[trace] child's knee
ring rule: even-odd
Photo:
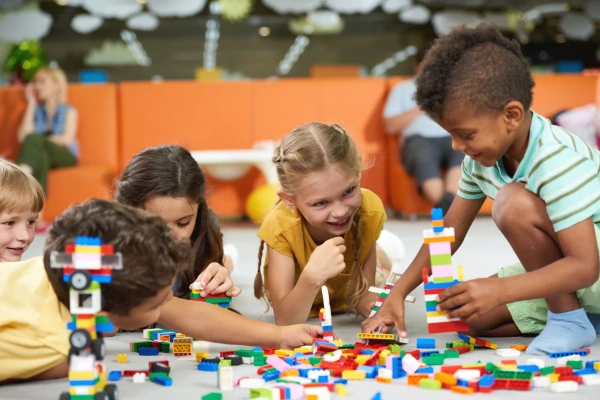
[[[496,225],[502,230],[506,228],[512,228],[516,226],[521,226],[525,223],[529,223],[532,217],[538,215],[540,210],[546,212],[544,203],[538,196],[527,190],[523,184],[519,183],[509,183],[500,189],[494,201],[492,212],[492,217]]]

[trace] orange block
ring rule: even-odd
[[[456,377],[454,375],[447,373],[439,372],[434,374],[434,379],[439,381],[443,384],[454,385],[456,385],[457,381]]]
[[[391,378],[377,377],[376,376],[376,381],[380,383],[384,383],[389,384],[393,381],[392,380]]]
[[[427,374],[409,374],[407,378],[407,382],[409,386],[419,386],[421,380],[425,379],[429,379],[429,375]]]
[[[473,394],[474,391],[473,388],[469,387],[457,386],[453,386],[451,389],[452,392],[462,394]]]
[[[299,376],[299,372],[296,368],[296,370],[288,370],[280,374],[282,375],[279,376],[283,377],[288,376]]]
[[[514,349],[523,352],[528,348],[528,345],[514,345],[509,347],[512,349]]]

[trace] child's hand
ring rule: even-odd
[[[217,263],[213,262],[198,276],[195,282],[200,284],[201,292],[201,296],[205,297],[208,293],[213,295],[225,292],[227,296],[236,297],[241,293],[241,289],[233,284],[228,271],[226,268]],[[192,285],[188,288],[192,289]]]
[[[26,86],[25,91],[25,96],[28,103],[31,104],[35,105],[37,104],[37,100],[34,89],[33,84],[30,83]]]
[[[488,312],[500,305],[500,295],[503,289],[500,278],[482,278],[463,282],[447,289],[438,295],[438,310],[449,310],[458,308],[447,313],[448,318],[459,318],[465,322],[470,323],[479,318]]]
[[[322,329],[320,326],[316,326],[305,324],[299,324],[297,325],[281,326],[282,339],[278,348],[287,349],[292,349],[300,347],[304,345],[311,345],[313,342],[313,338],[318,337],[322,334]]]
[[[322,286],[327,280],[340,274],[345,269],[344,254],[346,248],[343,237],[335,237],[326,241],[314,250],[304,271],[311,279],[316,286]]]
[[[382,325],[383,327],[380,333],[386,333],[391,330],[395,326],[400,337],[407,337],[404,315],[405,309],[404,300],[406,296],[402,294],[399,290],[392,290],[379,310],[374,316],[367,319],[361,323],[362,332],[367,333],[377,332]]]

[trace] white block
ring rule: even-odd
[[[322,371],[316,370],[309,370],[307,375],[309,379],[315,380],[318,381],[318,378],[321,376],[325,376],[330,377],[330,371],[328,370],[320,370]]]
[[[480,371],[480,370],[476,369],[460,369],[455,372],[454,376],[458,379],[469,380],[467,381],[476,380],[481,376]]]
[[[339,361],[342,356],[342,350],[337,350],[332,353],[328,353],[323,356],[323,360],[330,362],[334,362]]]
[[[561,393],[576,392],[578,389],[578,383],[574,381],[562,381],[558,382],[555,382],[550,385],[550,390],[556,393]]]
[[[210,342],[206,341],[198,340],[193,342],[192,346],[193,350],[193,352],[203,352],[210,353]]]
[[[547,376],[534,376],[533,379],[533,384],[534,388],[546,388],[550,387],[551,382],[549,377]]]
[[[420,363],[411,355],[407,354],[403,357],[402,362],[402,367],[404,371],[408,374],[414,374],[419,367],[420,367]]]
[[[254,357],[242,357],[242,362],[247,365],[255,363],[254,362]]]
[[[95,356],[91,354],[85,355],[71,355],[70,366],[69,371],[79,371],[86,372],[95,370]]]
[[[201,291],[203,288],[200,282],[195,282],[193,283],[192,284],[192,289],[194,290]]]
[[[239,387],[244,389],[261,388],[265,387],[266,381],[265,383],[264,379],[258,378],[246,378],[239,381]]]
[[[323,285],[321,289],[322,293],[323,300],[324,306],[324,318],[327,320],[331,320],[332,318],[330,303],[330,300],[327,286]]]
[[[508,348],[510,349],[498,349],[496,350],[496,354],[502,357],[516,357],[520,356],[520,351],[515,349],[512,349]]]
[[[544,360],[537,358],[531,358],[527,360],[526,365],[535,365],[539,367],[540,369],[545,367],[545,363]]]
[[[556,360],[557,361],[557,365],[564,366],[566,366],[568,360],[569,361],[579,361],[581,360],[581,356],[577,354],[573,354],[575,355],[564,356],[566,357],[561,357]]]
[[[218,386],[219,390],[224,391],[233,390],[233,366],[221,365],[218,368]]]
[[[133,376],[133,383],[144,383],[146,380],[146,375],[143,373],[135,373]]]
[[[386,368],[379,368],[378,371],[378,377],[383,378],[387,378],[392,379],[392,371]]]
[[[582,377],[584,384],[589,385],[600,385],[600,375],[582,375]]]
[[[271,390],[271,395],[270,399],[273,400],[281,400],[281,393],[279,389],[276,389],[274,388],[269,390]]]
[[[326,387],[308,387],[304,389],[305,395],[306,396],[313,394],[311,395],[316,395],[318,400],[329,400],[331,399],[331,395],[329,391]]]

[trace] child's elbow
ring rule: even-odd
[[[593,262],[586,263],[587,267],[582,270],[581,276],[583,283],[582,288],[586,288],[592,286],[597,282],[600,277],[600,264],[597,259]]]

